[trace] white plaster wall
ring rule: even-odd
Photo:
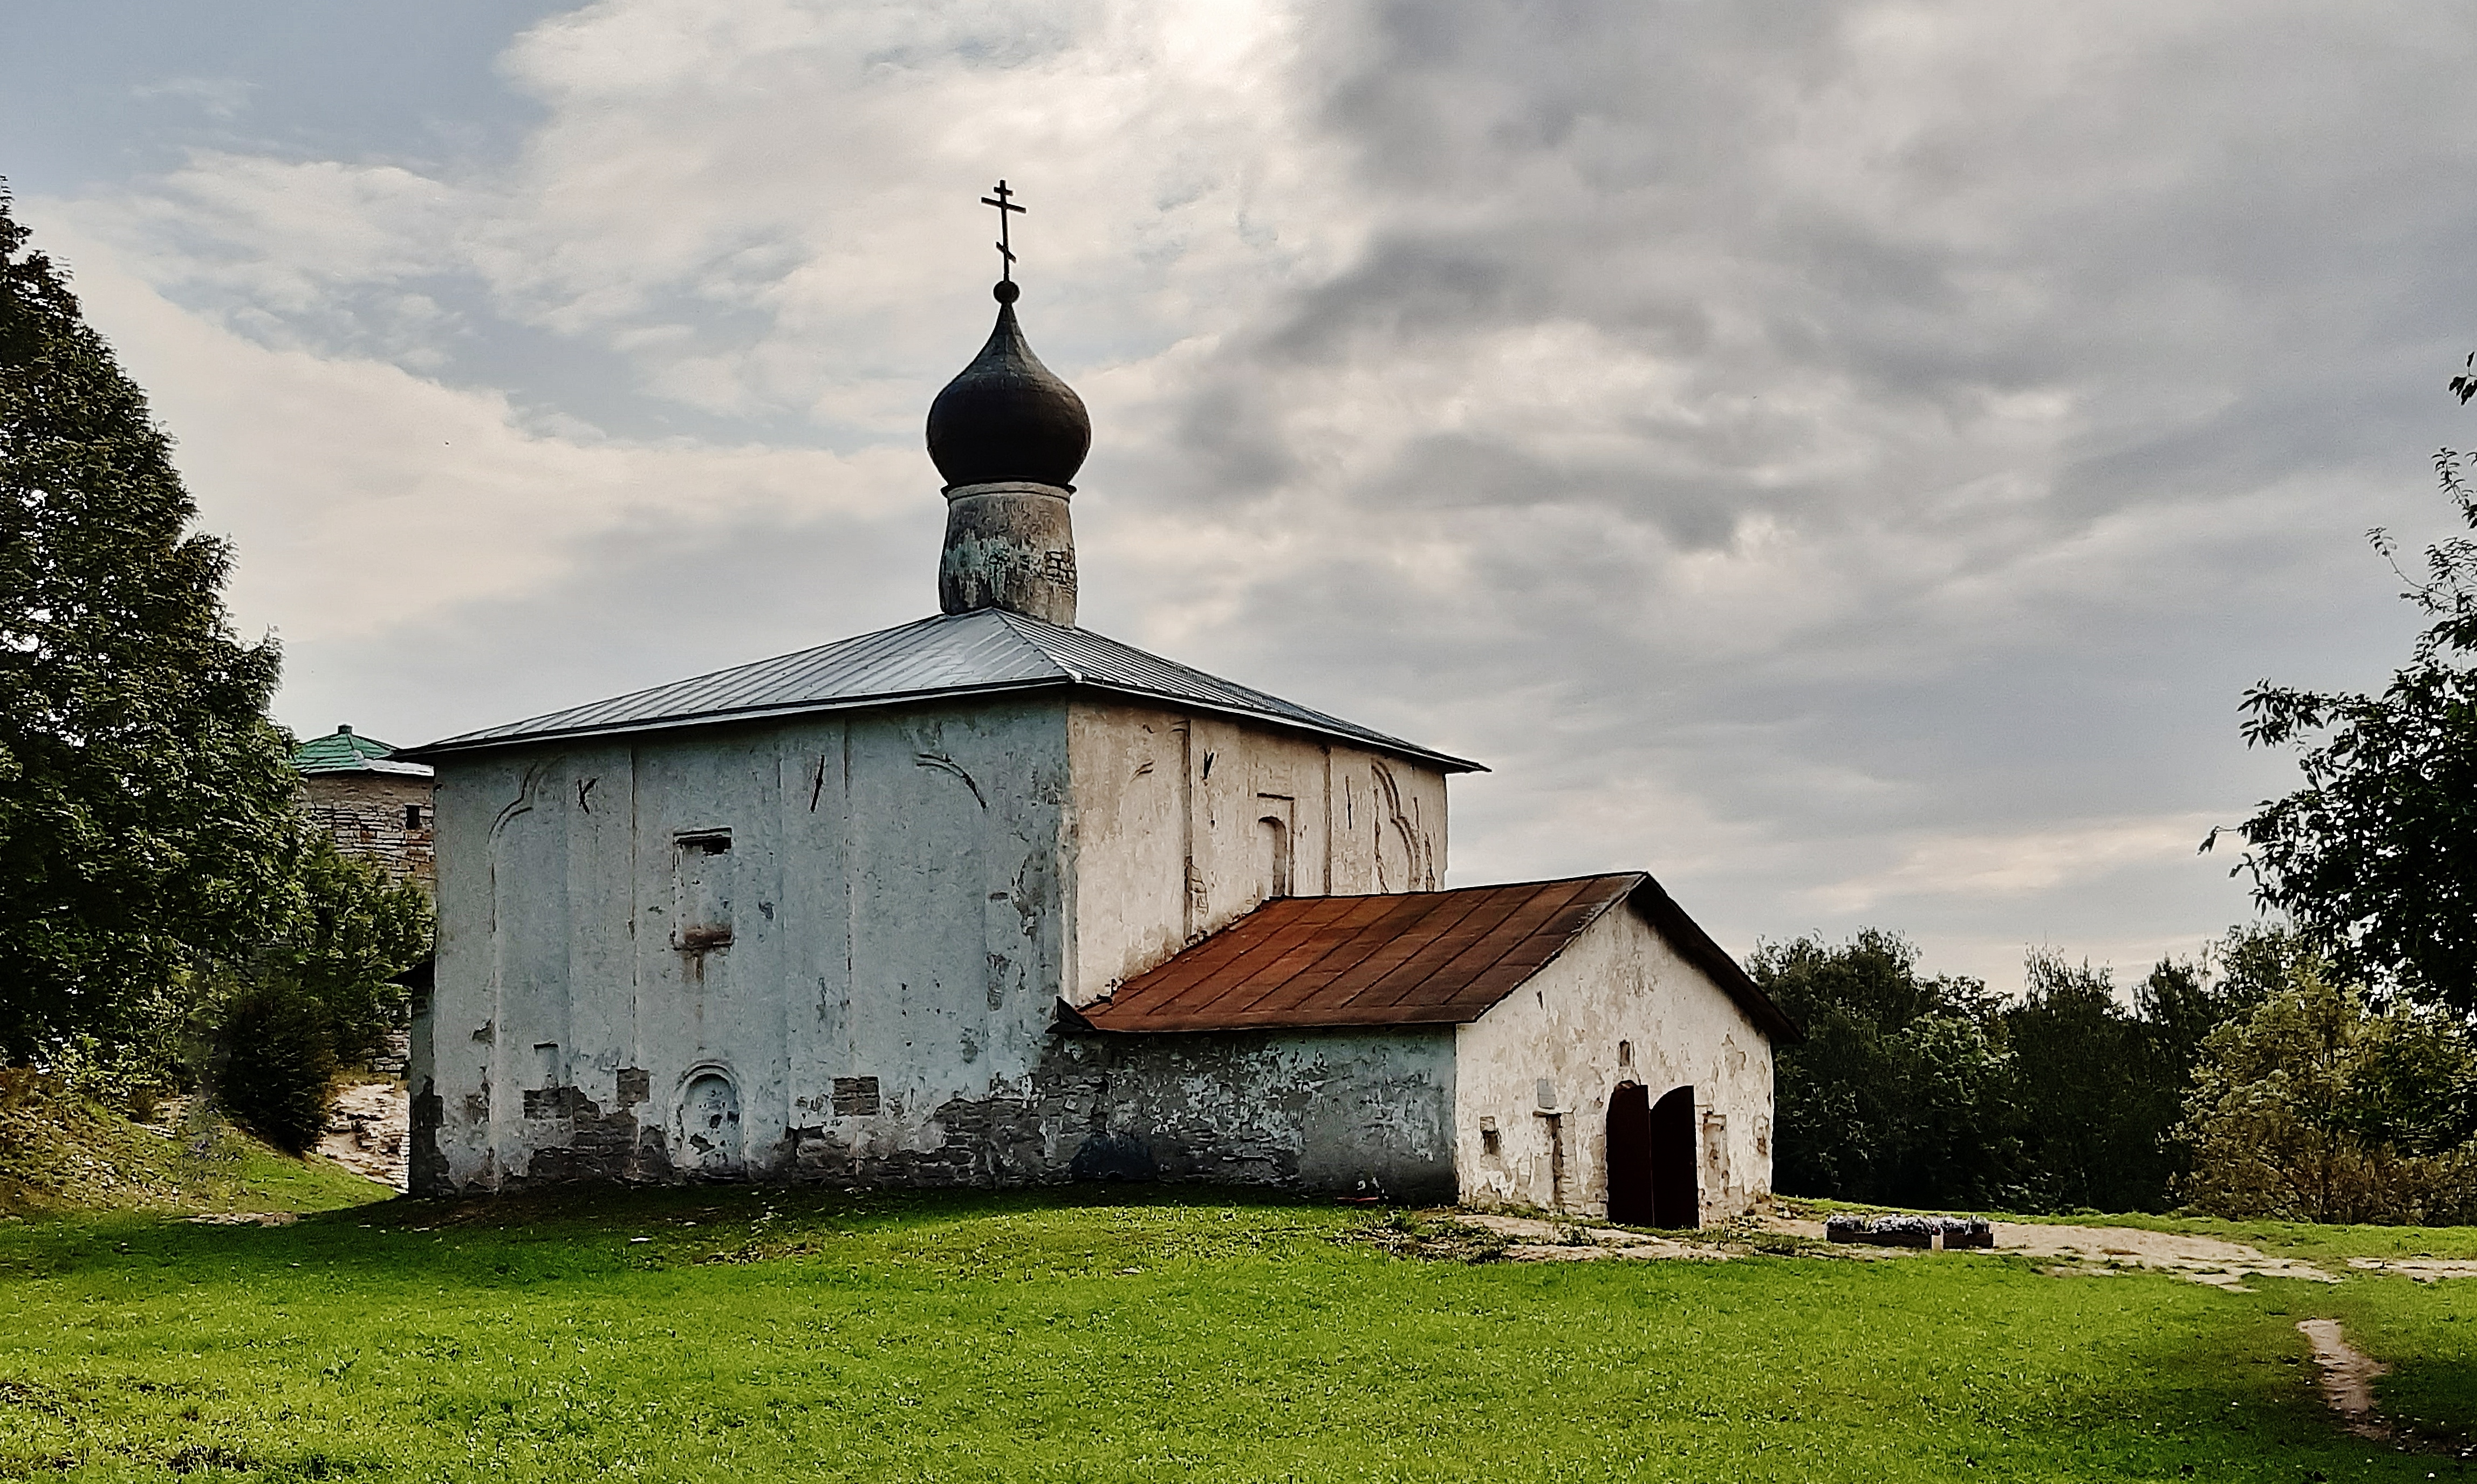
[[[1610,1095],[1623,1079],[1642,1082],[1654,1101],[1681,1084],[1695,1088],[1701,1221],[1708,1224],[1739,1213],[1770,1189],[1773,1069],[1769,1039],[1704,972],[1681,956],[1639,912],[1622,903],[1606,913],[1541,974],[1458,1032],[1455,1157],[1463,1200],[1472,1205],[1551,1207],[1598,1216],[1606,1212],[1606,1130]],[[1538,1082],[1552,1080],[1565,1149],[1561,1200],[1553,1199],[1551,1121],[1539,1115]],[[1492,1120],[1501,1136],[1500,1152],[1485,1152],[1482,1121]],[[1632,1067],[1619,1066],[1620,1042],[1631,1044]]]
[[[1062,980],[1065,939],[1059,911],[1067,766],[1064,705],[1031,702],[918,708],[446,756],[438,780],[440,934],[436,991],[416,1029],[415,1077],[436,1081],[438,1175],[460,1189],[579,1175],[656,1177],[680,1151],[682,1095],[700,1073],[721,1074],[738,1091],[739,1158],[733,1173],[782,1174],[815,1165],[933,1163],[928,1178],[962,1177],[951,1124],[975,1122],[989,1100],[1026,1097]],[[731,831],[726,885],[731,942],[700,951],[680,941],[680,836]],[[837,1078],[876,1078],[874,1112],[836,1100]]]
[[[1455,1037],[1451,1026],[1414,1026],[1390,1031],[1351,1029],[1063,1037],[1047,1075],[1044,1112],[1050,1141],[1078,1176],[1203,1181],[1371,1195],[1431,1203],[1453,1200]]]
[[[1275,885],[1276,831],[1286,838],[1290,896],[1436,890],[1446,862],[1446,776],[1434,768],[1275,729],[1129,704],[1079,701],[1068,709],[1068,744],[1073,780],[1070,822],[1072,947],[1066,998],[1079,1006],[1110,996],[1117,985],[1261,904]]]

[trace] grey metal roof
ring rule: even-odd
[[[1127,646],[1094,632],[993,608],[939,616],[522,721],[443,739],[396,755],[425,757],[523,742],[659,730],[965,695],[1073,686],[1162,701],[1191,708],[1254,719],[1424,761],[1451,772],[1484,771],[1481,765],[1369,730]]]

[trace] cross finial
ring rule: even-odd
[[[982,197],[980,203],[997,209],[1000,214],[1001,235],[995,245],[1002,258],[1002,283],[1012,284],[1012,267],[1015,255],[1011,251],[1010,214],[1025,212],[1027,209],[1011,201],[1013,193],[1005,180],[1001,179],[994,188],[994,195]]]

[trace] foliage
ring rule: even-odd
[[[340,1064],[363,1063],[378,1052],[388,1033],[403,1026],[408,1005],[407,992],[391,978],[428,954],[436,922],[428,898],[416,883],[391,878],[371,863],[342,854],[325,833],[310,830],[294,866],[299,899],[281,937],[258,954],[258,978],[290,987],[313,1004],[329,1029],[334,1057]]]
[[[2259,902],[2286,915],[2333,956],[2340,972],[2463,1013],[2477,1011],[2477,541],[2464,535],[2427,548],[2422,578],[2408,577],[2404,596],[2428,621],[2409,658],[2379,695],[2312,691],[2262,682],[2244,695],[2244,734],[2249,745],[2303,747],[2304,788],[2263,804],[2242,829],[2247,850],[2236,870],[2250,874]],[[2477,494],[2467,484],[2467,457],[2445,450],[2435,458],[2440,484],[2464,524],[2477,531]],[[2370,539],[2398,572],[2397,549],[2379,528]]]
[[[338,1070],[333,1021],[322,1002],[287,979],[269,978],[244,988],[227,1005],[224,1017],[225,1045],[216,1090],[218,1103],[260,1138],[288,1152],[301,1153],[313,1147],[324,1128]]]
[[[1973,979],[1920,976],[1914,948],[1895,934],[1870,928],[1838,948],[1813,938],[1758,949],[1749,970],[1809,1030],[1805,1044],[1780,1048],[1776,1057],[1775,1187],[1784,1193],[1897,1205],[2016,1210],[2165,1209],[2186,1155],[2172,1136],[2195,1052],[2212,1028],[2263,993],[2255,980],[2279,951],[2277,934],[2232,931],[2215,973],[2197,963],[2162,961],[2126,1007],[2106,971],[2034,951],[2021,999],[2003,1003]]]
[[[224,542],[187,530],[195,512],[141,395],[82,318],[63,274],[26,242],[0,192],[0,1060],[27,1062],[81,1033],[117,1047],[161,1042],[167,1003],[201,956],[240,956],[276,936],[298,897],[290,874],[298,841],[285,735],[264,715],[279,667],[274,644],[242,645],[230,633],[219,595],[231,559]]]
[[[223,1095],[250,1102],[271,1130],[299,1122],[273,1110],[305,1087],[251,1087],[257,1076],[312,1076],[318,1060],[303,1048],[256,1045],[277,1001],[299,1002],[289,1024],[324,1023],[333,1055],[361,1060],[402,1014],[402,993],[386,981],[426,953],[432,922],[422,895],[341,855],[296,809],[288,738],[264,713],[279,673],[274,642],[243,645],[229,631],[220,594],[232,556],[224,542],[188,530],[196,513],[141,395],[81,315],[63,273],[27,242],[0,189],[0,1064],[38,1063],[125,1104],[161,1086],[186,1083],[203,1047],[224,1048]]]
[[[2269,1217],[2320,1222],[2425,1223],[2477,1220],[2477,1049],[2464,1025],[2437,1010],[2402,1004],[2370,1011],[2362,993],[2340,983],[2332,965],[2308,958],[2292,967],[2287,984],[2207,1038],[2194,1076],[2184,1131],[2196,1152],[2188,1194],[2196,1208],[2229,1218]]]
[[[1758,947],[1749,973],[1808,1032],[1803,1043],[1779,1049],[1775,1065],[1775,1187],[1785,1193],[1913,1205],[2005,1206],[2016,1202],[2022,1153],[2006,1121],[1987,1117],[2002,1101],[2008,1070],[1984,985],[1973,979],[1919,976],[1914,947],[1894,933],[1869,928],[1838,948],[1812,937]]]
[[[2363,1275],[2238,1295],[2158,1274],[2060,1279],[2016,1260],[1955,1254],[1866,1262],[1761,1257],[1719,1263],[1457,1263],[1393,1256],[1347,1237],[1375,1212],[1244,1200],[1208,1190],[1095,1201],[1090,1191],[895,1196],[707,1188],[670,1192],[383,1203],[265,1230],[105,1218],[1,1229],[0,1474],[161,1478],[217,1460],[253,1476],[519,1483],[543,1479],[1090,1480],[1777,1480],[1810,1484],[1903,1479],[2420,1480],[2445,1463],[2348,1438],[2313,1396],[2297,1317],[2340,1309],[2354,1340],[2396,1368],[2382,1387],[2436,1375],[2419,1415],[2468,1422],[2477,1334],[2454,1287]]]
[[[324,1127],[334,1084],[344,1066],[367,1061],[404,1022],[409,997],[390,977],[427,953],[435,922],[428,899],[416,884],[393,879],[368,862],[346,856],[323,833],[308,830],[295,862],[296,905],[285,927],[285,936],[263,947],[235,972],[199,977],[205,982],[192,1016],[211,1051],[214,1100],[260,1137],[287,1151],[301,1152],[313,1146]]]
[[[2161,1135],[2176,1122],[2183,1079],[2154,1052],[2152,1027],[2121,1005],[2107,970],[2068,963],[2051,951],[2034,951],[2027,956],[2024,997],[2000,1012],[2011,1071],[2010,1110],[1989,1109],[1989,1116],[2009,1117],[2019,1128],[2027,1156],[2025,1177],[2030,1209],[2157,1209],[2164,1204],[2172,1156]],[[2163,963],[2152,982],[2200,978],[2189,967]]]

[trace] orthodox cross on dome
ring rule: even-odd
[[[980,203],[997,209],[1000,214],[1001,235],[995,245],[1002,258],[1002,283],[1012,285],[1012,265],[1015,258],[1011,248],[1010,214],[1026,212],[1027,209],[1012,201],[1013,192],[1003,178],[994,188],[994,195],[982,197]],[[999,296],[1004,300],[1012,300],[1013,294]]]

